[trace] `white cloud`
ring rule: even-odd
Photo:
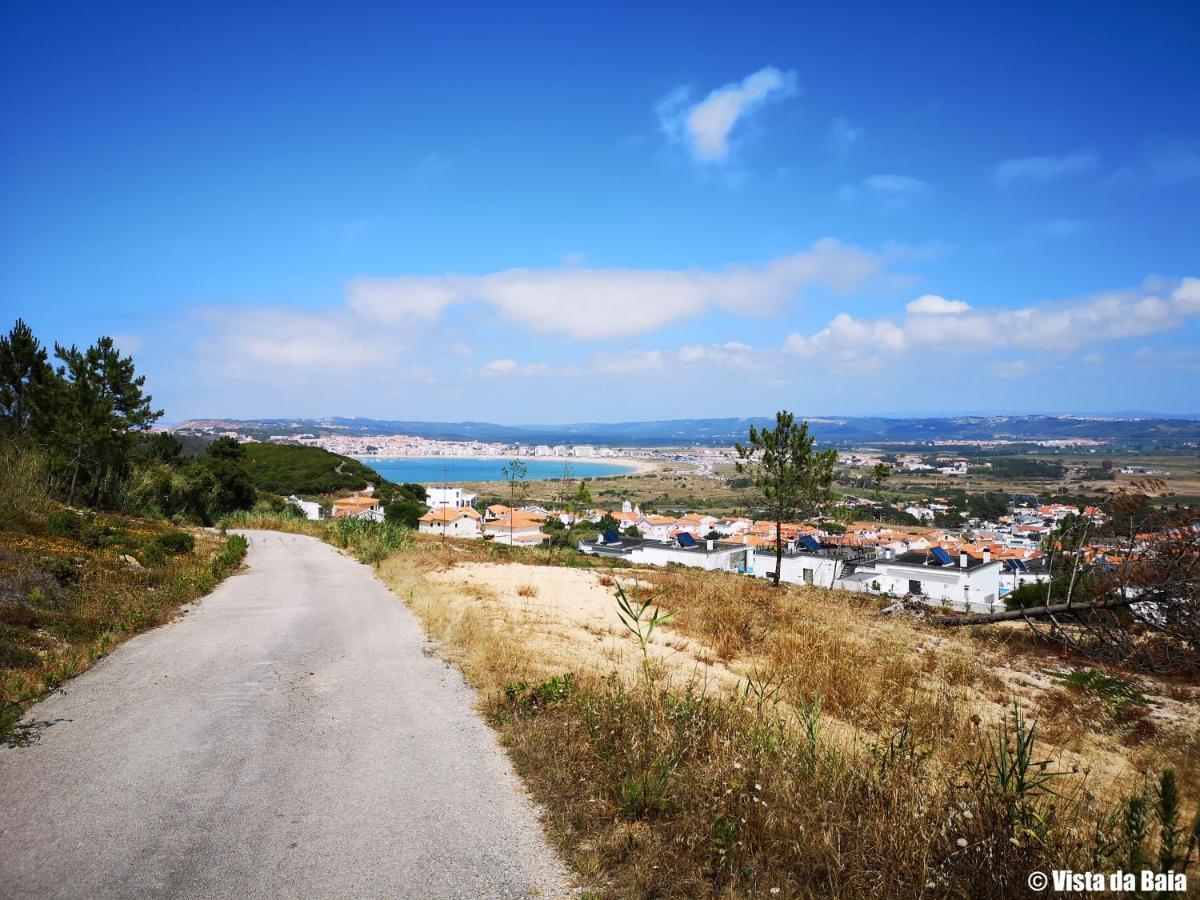
[[[842,312],[826,328],[811,335],[791,334],[784,343],[785,350],[810,358],[826,358],[836,366],[875,366],[886,356],[938,353],[981,353],[1005,347],[1052,353],[1065,353],[1114,340],[1169,331],[1182,326],[1187,318],[1200,315],[1200,278],[1186,278],[1175,282],[1149,281],[1140,288],[1104,293],[1072,301],[1055,301],[1017,308],[974,308],[930,294],[911,302],[903,319],[860,320]]]
[[[902,353],[907,348],[904,330],[889,320],[859,320],[843,312],[834,318],[826,328],[808,337],[797,333],[788,336],[784,344],[785,351],[811,359],[818,358],[839,371],[855,368],[875,368],[882,364],[884,356]]]
[[[439,318],[443,309],[460,297],[462,280],[452,277],[404,276],[384,279],[365,277],[353,279],[347,286],[347,303],[350,308],[364,317],[391,322],[433,322]]]
[[[494,360],[481,367],[480,371],[483,375],[491,377],[522,376],[533,376],[546,374],[550,373],[550,367],[542,363],[521,364],[511,358],[503,358]]]
[[[928,294],[909,302],[906,306],[906,310],[910,313],[923,314],[955,314],[967,311],[970,307],[966,302],[957,300],[949,300],[938,295]]]
[[[680,374],[688,370],[699,372],[728,369],[750,370],[763,367],[771,354],[764,354],[743,343],[730,341],[725,343],[705,345],[688,345],[672,350],[655,349],[593,354],[582,364],[573,364],[556,367],[541,363],[520,363],[511,359],[496,359],[480,370],[483,375],[542,375],[558,377],[588,377],[598,375],[620,377],[638,377],[660,372]]]
[[[482,276],[407,276],[399,278],[357,278],[349,286],[348,306],[364,318],[383,323],[435,320],[448,304],[479,300],[491,305],[512,321],[541,333],[561,333],[578,340],[631,337],[718,309],[746,314],[764,314],[799,295],[806,287],[819,284],[840,292],[850,292],[881,271],[883,263],[877,254],[827,238],[810,249],[757,266],[739,266],[719,271],[558,268],[554,269],[513,269]]]
[[[141,337],[133,335],[112,335],[111,338],[116,348],[122,353],[128,355],[133,354],[142,348],[144,342]]]
[[[202,310],[201,315],[218,328],[217,337],[201,341],[201,347],[219,370],[229,377],[259,378],[277,374],[287,377],[291,374],[313,375],[345,372],[377,365],[395,357],[401,348],[396,341],[357,327],[358,323],[341,311],[313,313],[280,308],[235,311],[219,309]]]
[[[738,123],[764,104],[791,97],[797,91],[795,73],[767,66],[738,82],[727,84],[714,90],[700,102],[688,106],[689,94],[688,88],[677,88],[665,97],[657,106],[661,129],[672,139],[687,144],[696,159],[706,163],[720,163],[728,159],[731,134]]]
[[[998,185],[1007,186],[1024,181],[1046,182],[1069,177],[1078,177],[1096,173],[1100,168],[1100,161],[1095,152],[1084,150],[1072,154],[1059,156],[1045,155],[1008,159],[997,164],[993,172],[993,179]]]
[[[914,201],[928,197],[932,192],[931,186],[926,182],[912,176],[888,173],[870,176],[857,183],[845,184],[839,190],[837,196],[844,201],[854,201],[862,197],[872,198],[881,204],[882,208],[888,211],[900,208]]]

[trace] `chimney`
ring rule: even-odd
[[[714,540],[710,539],[706,541],[706,547],[709,552],[713,551],[714,547]]]
[[[964,551],[960,552],[959,559],[959,567],[965,569],[968,565],[968,554]]]
[[[991,562],[992,558],[990,547],[986,547],[983,549],[982,556],[983,562],[986,564]]]

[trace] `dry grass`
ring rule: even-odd
[[[530,598],[537,597],[539,593],[537,586],[526,584],[517,588],[517,594],[520,596]]]
[[[1117,867],[1096,846],[1115,847],[1121,838],[1103,818],[1147,783],[1139,773],[1173,766],[1186,790],[1200,778],[1200,734],[1189,688],[1140,682],[1148,703],[1129,706],[1068,687],[1061,679],[1074,664],[1012,635],[983,630],[946,632],[908,620],[881,619],[872,601],[813,588],[780,590],[744,577],[694,571],[566,568],[546,565],[537,554],[499,556],[479,544],[421,542],[381,563],[377,571],[417,612],[448,658],[460,664],[485,696],[485,707],[535,796],[545,808],[549,833],[590,890],[605,896],[769,896],[772,887],[782,896],[1001,896],[1021,893],[1020,882],[1033,867]],[[1052,794],[1024,797],[1018,823],[1011,803],[998,793],[989,755],[1014,698],[1039,725],[1038,752],[1059,772]],[[650,683],[640,677],[640,651],[616,617],[613,587],[636,579],[676,615],[649,642]]]

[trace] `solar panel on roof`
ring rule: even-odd
[[[680,546],[681,547],[686,549],[698,546],[696,541],[690,533],[685,532],[678,534],[677,539]]]
[[[811,535],[804,535],[799,538],[804,549],[812,551],[817,551],[821,549],[820,543]]]
[[[933,547],[930,552],[938,563],[942,565],[952,565],[952,559],[945,549],[940,547]]]
[[[606,544],[615,543],[621,543],[621,538],[614,530],[610,529],[604,532],[602,542]]]
[[[1013,572],[1028,572],[1028,567],[1024,561],[1017,559],[1011,559],[1006,561],[1006,567]]]

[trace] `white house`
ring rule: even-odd
[[[303,500],[293,494],[286,499],[288,503],[300,509],[303,513],[306,519],[315,521],[324,518],[323,511],[321,504],[315,501]]]
[[[641,535],[652,540],[664,541],[670,539],[679,528],[678,520],[672,517],[653,515],[643,515],[637,523],[638,530]]]
[[[695,540],[686,535],[677,540],[661,540],[625,537],[608,532],[595,538],[580,541],[579,549],[586,554],[619,558],[635,563],[662,566],[675,564],[715,571],[748,572],[750,548],[744,545],[708,540]]]
[[[379,522],[384,521],[385,517],[381,501],[371,496],[359,495],[334,500],[332,506],[332,518],[351,518]]]
[[[473,506],[478,495],[465,492],[460,488],[442,487],[426,487],[426,504],[433,509],[440,508],[463,508]]]
[[[462,507],[443,506],[430,510],[418,519],[418,531],[423,534],[470,539],[477,539],[481,537],[481,516],[472,506]]]
[[[780,580],[788,583],[812,585],[824,587],[835,587],[838,579],[847,572],[846,562],[832,552],[786,549],[780,560]],[[764,548],[754,551],[750,573],[756,577],[771,578],[776,568],[776,554],[773,549]]]
[[[990,552],[985,549],[979,558],[962,552],[956,557],[938,546],[926,551],[911,551],[896,555],[887,552],[839,579],[839,587],[894,596],[914,595],[932,606],[945,606],[958,610],[972,612],[991,612],[1001,607],[1001,562],[992,560]]]

